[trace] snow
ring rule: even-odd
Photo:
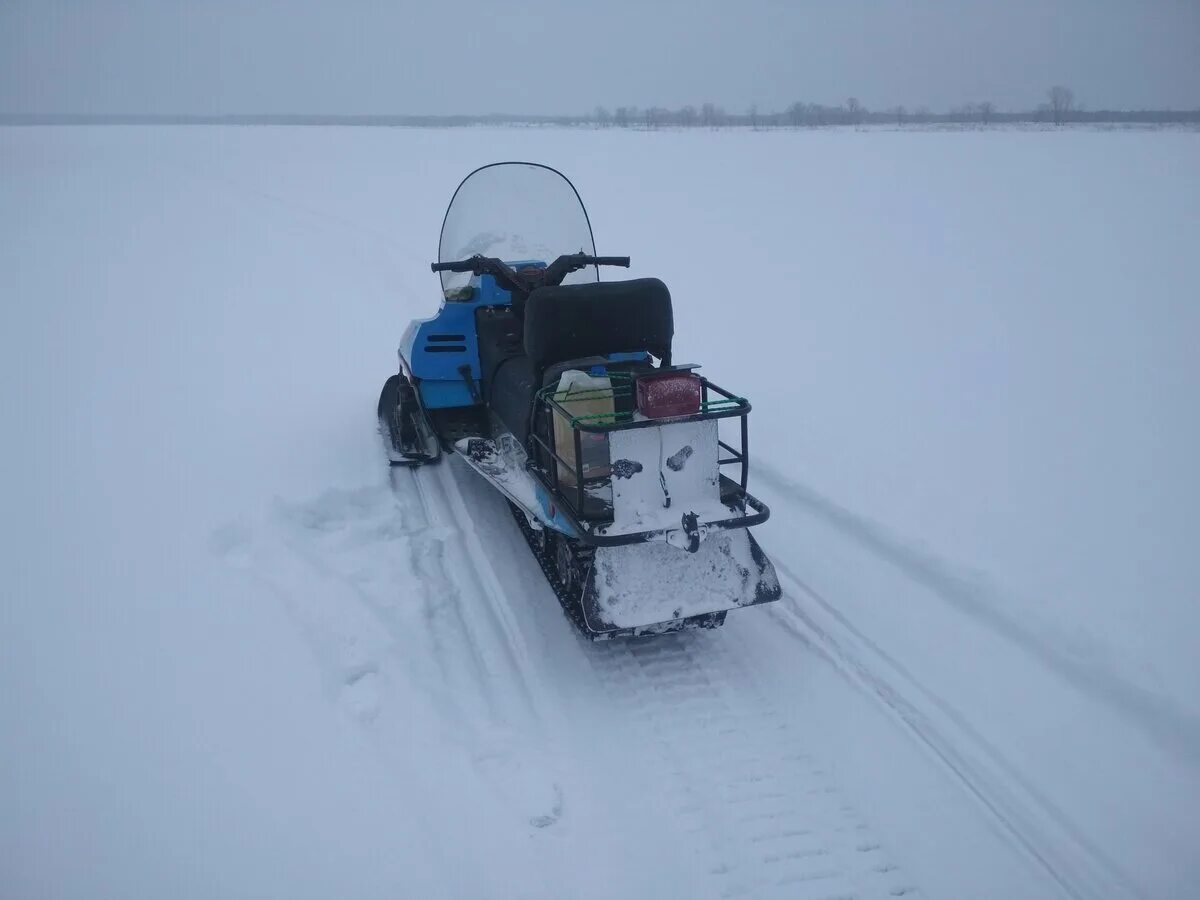
[[[1196,522],[1200,493],[1193,248],[1200,244],[1200,134],[1184,131],[779,132],[65,127],[0,129],[0,357],[6,514],[0,537],[0,893],[19,897],[668,896],[1193,897],[1199,885],[1200,735]],[[569,174],[588,206],[600,253],[632,255],[630,277],[661,276],[675,297],[676,358],[699,361],[712,380],[750,399],[751,489],[773,508],[757,537],[778,568],[786,596],[774,605],[736,611],[720,631],[591,646],[574,637],[503,504],[462,461],[389,474],[373,427],[375,400],[406,322],[435,308],[437,229],[453,187],[477,164],[512,158],[546,162]]]

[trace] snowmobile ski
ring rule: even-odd
[[[377,411],[380,432],[390,464],[394,466],[411,466],[436,461],[440,454],[439,442],[429,425],[421,408],[415,390],[404,375],[398,373],[387,380],[381,392]]]

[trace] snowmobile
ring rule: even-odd
[[[379,428],[392,466],[419,466],[455,454],[502,494],[568,616],[587,638],[604,639],[721,626],[729,610],[774,601],[782,594],[774,568],[748,529],[767,520],[769,508],[748,492],[747,400],[712,383],[692,365],[672,362],[673,312],[669,289],[655,277],[601,282],[598,267],[629,267],[629,257],[598,257],[587,212],[571,181],[555,169],[535,163],[505,162],[480,167],[461,181],[444,216],[437,263],[443,297],[438,315],[410,323],[399,347],[399,371],[386,380],[378,404]]]

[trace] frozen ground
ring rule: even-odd
[[[0,894],[24,897],[1081,897],[1191,897],[1200,889],[1200,718],[1197,387],[1194,248],[1200,245],[1200,135],[1184,132],[763,133],[135,128],[0,128],[0,347],[5,515],[0,530]],[[373,406],[405,321],[435,309],[438,288],[428,269],[448,195],[474,165],[511,157],[562,167],[588,204],[600,253],[632,254],[635,275],[660,275],[676,297],[677,353],[752,399],[752,484],[775,512],[758,536],[785,578],[783,602],[733,616],[724,630],[637,644],[587,646],[574,637],[500,501],[458,465],[389,474],[373,430]]]

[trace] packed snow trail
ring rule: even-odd
[[[1135,896],[1107,860],[978,735],[783,566],[788,595],[774,608],[746,611],[723,630],[593,644],[573,631],[497,494],[453,456],[436,466],[390,470],[389,484],[324,495],[310,502],[277,502],[263,537],[276,551],[263,554],[254,540],[226,541],[229,559],[281,596],[336,683],[348,712],[400,759],[418,742],[417,727],[457,737],[510,829],[532,833],[586,827],[579,819],[597,804],[595,780],[608,791],[606,816],[671,836],[672,879],[687,871],[695,897],[883,897],[917,894],[917,887],[828,769],[827,750],[805,739],[821,721],[779,700],[788,695],[763,672],[764,651],[781,663],[786,644],[749,641],[737,632],[789,634],[894,717],[988,815],[1017,852],[1045,871],[1046,888],[1027,887],[1026,894],[1083,898]],[[389,733],[382,710],[401,707],[408,726]],[[420,704],[396,687],[403,678],[420,687]]]
[[[504,588],[477,544],[478,514],[468,517],[462,487],[480,504],[478,477],[453,458],[438,466],[391,470],[390,486],[324,494],[312,502],[277,501],[261,536],[226,529],[215,539],[229,560],[284,601],[334,685],[338,702],[399,760],[421,743],[417,726],[441,733],[459,732],[478,773],[497,792],[500,803],[522,808],[526,828],[549,831],[574,816],[572,781],[611,769],[615,752],[625,773],[604,790],[637,792],[620,799],[630,822],[644,817],[644,805],[654,806],[698,897],[886,897],[916,894],[915,887],[820,763],[806,752],[801,731],[760,690],[724,633],[691,633],[641,642],[593,644],[575,635],[527,549],[521,565],[531,580]],[[586,666],[546,677],[533,673],[526,636],[544,627]],[[581,713],[604,740],[586,745],[548,730]],[[420,686],[424,702],[418,705],[396,686],[404,678]]]
[[[715,634],[701,633],[670,636],[610,649],[594,646],[586,648],[608,694],[620,703],[661,775],[662,799],[677,816],[699,870],[715,879],[715,897],[882,897],[918,894],[914,885],[895,864],[852,805],[846,801],[819,762],[806,753],[802,737],[755,688],[739,660],[728,655]]]
[[[758,482],[787,538],[771,546],[790,600],[770,610],[774,621],[830,660],[853,684],[874,697],[928,749],[997,822],[998,826],[1072,897],[1177,896],[1179,887],[1152,888],[1149,873],[1185,883],[1191,862],[1184,833],[1167,826],[1164,808],[1180,806],[1197,783],[1197,772],[1179,780],[1179,763],[1192,759],[1194,721],[1166,695],[1150,691],[1102,665],[1103,653],[1029,615],[1022,622],[1010,611],[1017,605],[980,576],[936,557],[763,465]],[[1180,795],[1134,790],[1119,776],[1134,769],[1151,781],[1174,776]],[[1078,721],[1105,723],[1104,740],[1070,729]],[[1019,719],[1001,714],[1011,703],[1024,701],[1028,713]],[[936,611],[942,603],[963,617],[957,624]],[[942,623],[938,631],[922,627],[931,618]]]
[[[1095,899],[1140,896],[1127,874],[1007,758],[946,701],[936,695],[840,614],[834,603],[820,595],[791,572],[786,557],[776,554],[786,584],[785,600],[767,609],[770,621],[750,618],[756,610],[743,611],[735,621],[755,630],[779,626],[829,662],[851,686],[865,691],[905,728],[989,815],[1016,850],[1033,862],[1066,897]],[[745,646],[729,632],[672,635],[661,641],[621,642],[615,652],[580,640],[595,669],[607,679],[614,665],[626,684],[635,684],[673,709],[673,702],[706,702],[694,721],[720,720],[734,709],[758,711],[769,720],[778,717],[767,694],[754,686],[746,665],[766,644]],[[753,713],[743,712],[737,724],[688,737],[693,721],[684,716],[667,717],[654,736],[671,758],[699,760],[682,790],[689,793],[728,792],[731,784],[720,781],[745,753],[719,751],[711,758],[696,749],[718,747],[735,732],[765,755],[752,758],[773,773],[791,773],[796,751],[786,759],[772,754],[772,729]],[[702,806],[712,834],[724,835],[717,845],[728,848],[739,821],[723,819],[721,802]],[[455,475],[465,480],[477,510],[489,504],[488,491],[461,466]],[[786,805],[790,798],[811,795],[821,789],[797,784],[794,774],[786,789],[768,794]],[[790,490],[796,503],[803,491],[776,476],[768,476],[770,488]],[[654,661],[650,665],[627,666],[628,659]],[[760,891],[767,876],[760,874],[752,879]],[[788,831],[788,812],[778,813]],[[769,685],[770,695],[777,696],[778,685]],[[775,726],[784,731],[790,726],[784,720]],[[675,687],[687,688],[676,696]]]
[[[956,573],[927,553],[906,545],[886,534],[885,530],[776,472],[768,466],[760,465],[756,474],[792,506],[819,517],[851,541],[902,572],[905,577],[928,588],[932,594],[979,621],[1027,653],[1078,690],[1116,710],[1171,752],[1191,763],[1200,762],[1200,718],[1178,708],[1166,698],[1123,679],[1092,659],[1063,650],[1070,643],[1032,621],[1022,621],[1005,610],[1004,601],[973,575]]]
[[[1077,898],[1109,898],[1137,896],[1125,875],[1072,823],[953,708],[918,682],[906,669],[846,620],[829,602],[783,566],[778,567],[793,602],[772,611],[775,620],[835,666],[846,679],[879,700],[944,764],[947,770],[985,807],[1011,839],[1040,864],[1069,897]]]

